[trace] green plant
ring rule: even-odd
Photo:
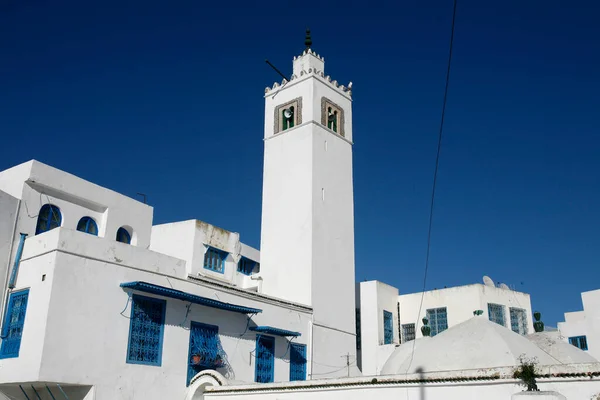
[[[536,381],[536,367],[537,361],[534,357],[533,359],[527,358],[523,354],[519,358],[519,365],[513,373],[513,378],[521,380],[520,385],[525,386],[527,391],[539,391]]]

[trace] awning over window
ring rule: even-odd
[[[223,302],[199,296],[174,289],[161,286],[141,281],[133,281],[119,284],[121,287],[162,296],[189,302],[209,307],[245,314],[253,314],[262,313],[261,309],[254,308],[233,304]]]
[[[252,327],[248,328],[252,331],[255,331],[261,333],[271,334],[279,336],[294,337],[302,336],[301,335],[301,333],[282,329],[277,328],[269,326],[255,326],[257,327]]]

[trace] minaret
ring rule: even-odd
[[[351,364],[355,359],[355,305],[354,226],[352,163],[352,102],[350,88],[339,84],[324,73],[324,59],[311,49],[312,41],[308,29],[304,50],[293,62],[293,73],[290,79],[265,90],[264,167],[261,245],[261,274],[263,278],[263,293],[313,307],[312,372],[320,377],[348,375],[344,368],[330,375],[325,374],[335,369],[322,365],[345,366],[348,353]]]

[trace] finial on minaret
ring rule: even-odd
[[[307,50],[311,48],[312,44],[311,33],[310,34],[310,29],[307,28],[306,30],[305,43],[304,43],[306,47]]]

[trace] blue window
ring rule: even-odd
[[[98,227],[95,221],[90,217],[85,217],[81,218],[77,225],[77,230],[83,232],[91,234],[97,236],[98,234]]]
[[[238,263],[238,267],[237,268],[238,272],[240,272],[246,275],[251,275],[254,270],[257,265],[258,267],[258,263],[245,257],[241,257]]]
[[[215,272],[224,273],[224,262],[226,257],[228,253],[211,247],[208,247],[205,253],[204,260],[204,268]]]
[[[40,210],[38,216],[36,228],[36,235],[45,232],[49,231],[53,229],[61,226],[62,216],[60,210],[57,206],[49,204],[45,204]]]
[[[527,317],[526,310],[517,308],[512,308],[512,306],[509,310],[511,323],[511,328],[513,331],[522,335],[526,335],[528,333],[527,324]]]
[[[290,381],[302,381],[306,380],[306,347],[304,344],[292,343],[290,349]]]
[[[576,337],[569,337],[569,343],[577,347],[582,350],[588,350],[587,341],[587,340],[586,336],[578,336]]]
[[[132,300],[129,339],[127,354],[127,363],[161,366],[162,358],[162,346],[163,342],[166,301],[154,298],[136,295],[132,295]]]
[[[431,328],[430,336],[432,337],[442,332],[448,328],[447,315],[447,307],[440,307],[442,308],[430,309],[426,310],[427,318],[429,321],[429,325]]]
[[[120,227],[117,232],[116,237],[117,241],[122,243],[129,244],[131,243],[131,236],[128,230],[122,227]]]
[[[391,312],[387,311],[383,311],[383,316],[384,338],[384,344],[392,344],[393,340],[393,316]]]
[[[189,386],[191,379],[200,372],[207,369],[215,369],[225,367],[226,357],[219,338],[217,326],[193,322],[192,321],[190,329],[190,338],[188,360],[188,364],[187,385]]]
[[[20,291],[11,293],[6,311],[6,317],[4,322],[4,326],[1,337],[0,355],[0,359],[18,357],[19,353],[24,324],[28,298],[29,290]]]
[[[255,381],[261,383],[268,383],[274,381],[274,349],[275,339],[269,336],[259,335],[257,338],[255,351],[256,355],[255,370]]]
[[[402,326],[402,330],[403,342],[405,343],[409,341],[415,340],[415,326],[414,322],[409,324],[403,324]]]
[[[489,320],[503,326],[506,326],[505,319],[505,313],[504,306],[498,304],[488,303],[488,312]]]

